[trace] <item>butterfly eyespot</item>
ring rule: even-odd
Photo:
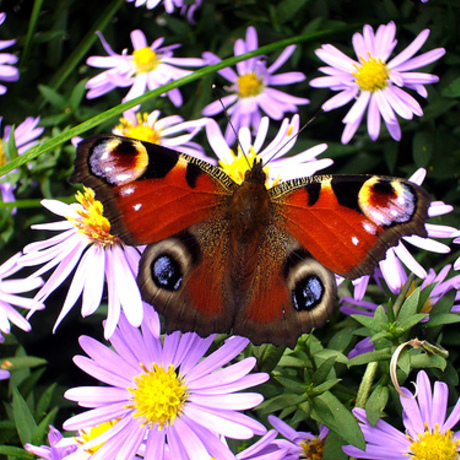
[[[304,278],[298,282],[295,288],[292,292],[292,297],[295,308],[299,311],[306,310],[313,310],[321,301],[324,294],[324,286],[321,281],[320,278],[314,275],[311,275]]]
[[[172,257],[168,254],[161,254],[151,263],[151,273],[152,279],[158,287],[171,291],[176,291],[179,289],[183,279],[183,274],[179,263]]]

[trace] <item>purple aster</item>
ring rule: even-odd
[[[182,46],[178,44],[162,47],[164,38],[158,38],[149,47],[144,32],[135,29],[130,35],[134,50],[132,54],[127,54],[127,49],[121,54],[115,53],[99,32],[98,34],[104,48],[110,56],[93,56],[88,58],[87,64],[97,68],[105,68],[109,69],[90,79],[85,87],[90,90],[87,95],[88,99],[96,98],[111,91],[117,87],[130,87],[128,94],[124,97],[123,101],[131,100],[145,93],[147,89],[152,90],[172,81],[188,75],[193,72],[175,66],[198,67],[203,65],[203,60],[199,58],[173,58],[173,50]],[[182,105],[182,95],[177,87],[162,96],[167,95],[176,107]]]
[[[21,155],[37,143],[36,138],[42,134],[45,128],[37,127],[41,117],[34,118],[32,117],[28,117],[14,129],[14,134],[15,144],[19,155]],[[15,201],[14,190],[16,186],[8,181],[8,176],[5,176],[0,179],[0,192],[4,202],[11,202]],[[9,142],[12,125],[5,125],[2,139],[7,143]],[[4,154],[0,142],[0,167],[8,161],[8,160]]]
[[[110,234],[110,223],[103,215],[102,203],[94,199],[94,191],[85,188],[85,194],[77,193],[76,197],[79,203],[66,204],[56,200],[43,200],[42,205],[55,214],[66,219],[58,222],[34,225],[34,229],[54,231],[60,232],[48,240],[31,243],[24,248],[24,254],[17,263],[23,266],[44,265],[36,271],[35,276],[45,273],[54,268],[53,272],[35,297],[36,302],[44,302],[68,277],[76,269],[62,308],[54,327],[54,331],[81,295],[82,301],[81,314],[85,317],[95,312],[101,302],[105,279],[108,287],[108,314],[104,332],[107,339],[114,332],[122,307],[129,322],[136,326],[141,324],[143,313],[143,306],[136,280],[137,271],[140,254],[136,248],[125,246],[114,236]]]
[[[144,5],[150,10],[153,9],[161,3],[163,3],[165,10],[168,14],[172,14],[176,8],[180,8],[180,13],[183,15],[187,14],[187,19],[193,23],[193,15],[196,9],[202,2],[202,0],[187,1],[181,0],[127,0],[128,4],[129,3],[135,2],[135,7],[138,7]]]
[[[35,446],[31,444],[25,444],[24,448],[29,452],[41,458],[37,460],[63,460],[70,454],[76,451],[78,444],[74,438],[64,438],[62,434],[57,429],[52,426],[50,426],[48,437],[49,446],[44,445],[40,446]]]
[[[263,435],[266,431],[264,425],[239,412],[253,408],[262,402],[263,397],[257,393],[242,391],[266,381],[270,377],[264,373],[248,374],[256,364],[255,358],[249,357],[223,368],[221,367],[234,359],[249,343],[247,339],[235,336],[230,338],[218,349],[204,358],[215,337],[201,338],[196,334],[175,332],[165,336],[163,341],[157,336],[152,316],[157,316],[152,308],[145,312],[144,320],[140,330],[130,325],[123,316],[110,340],[113,349],[87,336],[82,336],[79,342],[89,357],[77,356],[73,359],[77,366],[107,386],[74,387],[65,393],[66,398],[78,402],[80,406],[91,409],[67,420],[63,425],[66,430],[82,429],[111,421],[117,422],[102,435],[85,444],[85,449],[102,444],[91,458],[95,460],[113,458],[132,459],[145,441],[145,458],[163,460],[167,445],[171,459],[187,458],[199,460],[211,456],[220,459],[234,459],[233,455],[218,436],[240,439],[249,439],[256,435]]]
[[[294,44],[286,48],[271,66],[267,67],[266,60],[256,57],[240,62],[236,65],[237,73],[230,67],[218,71],[218,73],[230,82],[231,86],[224,88],[231,94],[206,106],[202,112],[206,116],[213,116],[223,111],[222,104],[227,109],[231,119],[231,123],[236,131],[241,127],[252,127],[254,133],[258,131],[261,120],[261,110],[272,119],[281,120],[287,112],[297,112],[297,105],[309,104],[309,99],[295,97],[271,87],[273,86],[286,85],[300,82],[305,80],[305,75],[300,72],[289,72],[273,75],[289,58],[293,53],[296,47]],[[251,26],[247,29],[246,40],[237,39],[234,49],[235,57],[258,48],[258,38],[255,28]],[[225,137],[228,143],[233,143],[236,138],[230,124],[226,130]],[[209,52],[202,55],[211,64],[221,62],[220,58]]]
[[[431,268],[419,287],[421,291],[430,286],[437,284],[430,293],[421,310],[421,313],[429,313],[437,302],[452,289],[456,290],[460,289],[460,274],[446,279],[451,269],[450,264],[442,268],[438,274]],[[340,310],[346,315],[360,314],[373,317],[375,312],[379,305],[375,303],[363,300],[359,300],[349,297],[343,297],[340,302],[341,304]],[[460,312],[460,305],[454,305],[451,310],[453,312]],[[406,271],[402,271],[402,279],[405,280],[403,284],[407,281]]]
[[[288,451],[284,459],[289,460],[296,460],[300,458],[312,459],[323,458],[324,445],[325,439],[329,431],[327,427],[321,425],[320,432],[318,436],[308,432],[299,432],[295,430],[279,418],[275,416],[271,415],[268,418],[271,425],[283,436],[288,440],[274,441],[281,447],[289,447]]]
[[[297,154],[284,158],[287,153],[293,148],[298,137],[299,127],[299,117],[296,113],[292,119],[284,119],[276,136],[267,146],[263,147],[269,129],[269,117],[262,117],[257,134],[253,140],[248,127],[242,127],[238,133],[238,154],[236,155],[229,145],[216,122],[211,119],[206,126],[206,131],[209,144],[219,159],[219,164],[225,172],[231,176],[238,183],[242,183],[245,172],[248,168],[248,161],[252,165],[256,157],[262,158],[264,163],[270,160],[266,168],[268,175],[267,183],[270,187],[281,181],[285,181],[294,178],[313,175],[318,171],[331,165],[334,161],[330,159],[319,159],[315,158],[327,149],[327,144],[320,144]],[[242,148],[246,157],[241,153]]]
[[[354,104],[343,120],[345,127],[342,136],[342,143],[347,144],[356,132],[367,109],[367,127],[370,138],[375,141],[379,135],[382,117],[392,138],[400,141],[401,131],[396,115],[406,119],[412,119],[413,115],[422,116],[423,111],[417,100],[401,88],[405,88],[416,91],[422,97],[427,97],[427,91],[424,85],[435,83],[440,79],[436,76],[427,73],[411,71],[432,63],[445,54],[444,48],[437,48],[413,58],[426,41],[430,33],[428,29],[423,30],[407,48],[389,61],[388,60],[397,44],[395,37],[396,27],[393,21],[387,25],[381,25],[375,33],[371,25],[364,25],[363,34],[355,33],[353,37],[353,47],[358,60],[353,60],[332,45],[326,44],[316,51],[317,56],[329,65],[318,69],[328,76],[313,79],[309,84],[314,87],[328,88],[340,92],[324,103],[322,107],[325,111],[330,111],[354,101]]]
[[[179,115],[168,116],[160,119],[160,110],[155,110],[149,114],[137,112],[133,109],[124,113],[124,118],[120,119],[120,124],[112,131],[115,134],[157,144],[176,150],[180,152],[206,160],[208,158],[204,153],[204,147],[190,140],[210,121],[205,118],[185,122]]]
[[[22,254],[18,253],[0,265],[0,331],[5,334],[10,333],[12,323],[19,328],[27,332],[31,330],[31,324],[16,310],[16,306],[27,310],[36,310],[44,308],[43,304],[37,302],[33,299],[17,295],[37,289],[43,285],[43,280],[37,276],[29,277],[24,279],[20,278],[6,279],[18,272],[22,267],[17,263]]]
[[[0,81],[11,82],[17,81],[19,78],[19,70],[12,65],[17,63],[18,59],[15,55],[7,53],[0,53]],[[8,48],[16,43],[16,39],[12,39],[8,40],[0,40],[0,50]],[[6,13],[2,12],[0,15],[0,26],[5,21],[6,17]],[[5,94],[7,90],[6,86],[0,84],[0,95]]]
[[[367,420],[365,409],[355,408],[353,412],[359,422],[366,441],[366,447],[365,452],[351,445],[343,447],[344,452],[352,457],[373,460],[402,460],[407,458],[422,459],[458,459],[460,452],[459,440],[460,432],[452,431],[460,419],[460,403],[459,399],[447,418],[448,400],[448,387],[444,382],[436,381],[432,392],[430,381],[425,371],[420,371],[417,376],[417,390],[416,395],[412,395],[406,388],[402,389],[407,397],[399,397],[403,410],[402,419],[405,429],[404,433],[394,427],[381,418],[374,427]]]

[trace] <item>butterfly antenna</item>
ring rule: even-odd
[[[300,135],[313,121],[321,115],[324,111],[321,107],[306,123],[302,126],[296,134],[295,136],[288,140],[278,149],[276,153],[265,162],[264,166],[266,166],[278,153],[281,150],[294,139]]]
[[[215,84],[212,84],[212,89],[214,93],[217,100],[219,100],[226,118],[234,134],[238,144],[238,147],[241,151],[249,167],[251,169],[251,165],[247,156],[243,149],[242,145],[241,144],[237,133],[234,127],[227,110],[223,103],[222,99]]]

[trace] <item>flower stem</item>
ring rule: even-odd
[[[378,362],[370,362],[368,364],[362,380],[358,391],[355,406],[356,407],[364,408],[369,396],[372,385],[378,366]]]

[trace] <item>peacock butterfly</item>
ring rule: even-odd
[[[141,257],[137,281],[144,299],[166,318],[167,330],[195,331],[203,337],[216,332],[246,336],[256,344],[266,342],[294,347],[300,335],[324,324],[333,310],[336,294],[335,273],[351,279],[372,273],[376,263],[384,258],[386,250],[405,235],[426,236],[425,225],[430,200],[424,189],[403,179],[371,175],[321,175],[290,180],[268,189],[262,163],[256,160],[240,185],[220,169],[201,160],[157,145],[112,135],[100,135],[83,140],[78,146],[74,172],[70,180],[93,188],[111,224],[112,233],[128,245],[148,245]]]

